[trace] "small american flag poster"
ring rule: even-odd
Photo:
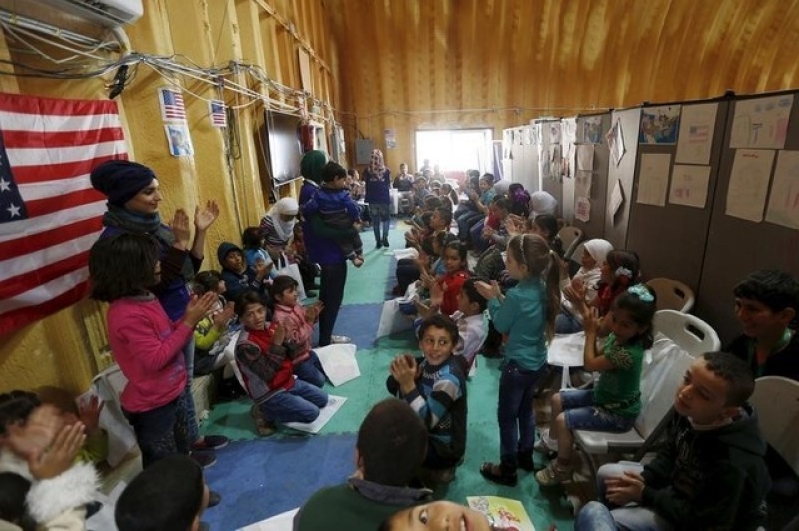
[[[180,90],[164,87],[159,89],[159,98],[161,107],[163,122],[186,121],[186,115],[183,98]]]
[[[209,105],[211,124],[213,127],[222,128],[227,127],[226,107],[223,101],[217,100],[209,100]]]

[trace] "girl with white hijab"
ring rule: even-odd
[[[263,236],[265,241],[265,245],[273,260],[276,259],[280,252],[284,252],[294,237],[294,226],[296,225],[299,208],[297,200],[290,197],[285,197],[276,202],[269,210],[262,219],[259,227]]]
[[[583,252],[580,261],[581,267],[570,280],[567,273],[561,272],[561,291],[572,285],[579,284],[585,286],[586,302],[590,304],[596,295],[596,287],[601,277],[601,269],[606,260],[607,254],[614,249],[608,241],[601,239],[592,239],[583,243]],[[562,295],[561,300],[562,307],[561,312],[556,318],[555,332],[559,334],[565,334],[578,332],[582,330],[583,326],[578,312],[574,311],[570,302]]]

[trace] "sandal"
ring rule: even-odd
[[[572,481],[572,471],[571,467],[561,468],[555,462],[551,462],[548,466],[535,474],[536,479],[540,485],[545,487],[558,485],[562,483]]]
[[[485,479],[502,485],[511,486],[516,486],[518,481],[518,477],[515,471],[510,473],[504,472],[502,470],[502,466],[489,462],[484,462],[480,468],[480,473]]]

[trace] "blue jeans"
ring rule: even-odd
[[[259,406],[266,420],[283,423],[292,422],[311,423],[318,417],[320,409],[328,404],[328,394],[317,387],[297,379],[292,389],[278,393]]]
[[[629,431],[634,425],[636,417],[632,416],[622,416],[594,406],[594,390],[563,389],[559,392],[566,425],[571,430],[583,430],[621,433]]]
[[[192,335],[183,350],[188,376],[186,387],[178,400],[178,407],[186,421],[182,428],[186,430],[186,437],[189,441],[189,445],[195,442],[200,438],[199,431],[199,427],[196,416],[195,406],[191,390],[193,377],[194,365],[195,339]]]
[[[512,360],[503,364],[499,387],[498,418],[500,433],[500,457],[503,468],[515,470],[517,466],[517,453],[531,453],[535,442],[535,424],[533,410],[534,389],[539,377],[545,372],[543,367],[537,370],[523,370]]]
[[[579,332],[583,330],[583,325],[576,317],[569,313],[562,310],[556,317],[555,324],[555,334],[569,334]]]
[[[639,473],[644,469],[640,463],[625,461],[601,466],[597,473],[597,489],[599,501],[587,504],[579,513],[576,521],[575,530],[595,530],[599,531],[619,529],[633,531],[670,531],[674,528],[666,521],[658,516],[653,510],[634,504],[629,504],[623,507],[607,508],[605,496],[605,479],[622,476],[626,470]]]
[[[324,385],[326,378],[320,361],[316,353],[312,349],[310,352],[310,357],[304,361],[294,366],[294,374],[301,380],[320,388]]]
[[[143,412],[130,412],[123,410],[124,414],[134,431],[142,456],[142,467],[146,468],[155,462],[167,456],[180,453],[187,454],[190,442],[186,438],[186,418],[181,413],[177,398],[171,402],[151,410]]]
[[[319,346],[328,346],[331,342],[331,337],[337,316],[343,301],[344,289],[347,276],[347,261],[342,261],[331,264],[321,264],[319,300],[323,303],[324,306],[319,318]]]
[[[380,242],[387,239],[390,226],[390,204],[376,204],[370,203],[369,208],[373,226],[376,242]],[[382,227],[382,238],[381,235],[381,225]]]

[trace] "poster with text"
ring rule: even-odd
[[[799,230],[799,151],[782,151],[778,154],[766,217],[766,221]]]
[[[698,208],[704,208],[706,204],[710,172],[710,166],[701,166],[681,165],[675,164],[672,171],[671,183],[669,197],[669,203]]]
[[[762,222],[763,215],[775,150],[737,149],[735,154],[726,201],[726,215],[757,222]]]
[[[790,114],[793,103],[793,94],[746,100],[740,100],[734,103],[735,107],[730,145],[732,149],[743,148],[778,149],[784,148]]]
[[[642,108],[639,135],[639,143],[644,144],[674,144],[676,141],[680,118],[680,105],[671,105],[667,106]]]
[[[705,104],[684,106],[682,112],[675,160],[675,164],[688,164],[705,165],[709,164],[711,149],[713,141],[718,103],[707,103]]]
[[[576,153],[576,169],[579,171],[593,171],[593,166],[595,147],[593,144],[582,144],[577,146]]]

